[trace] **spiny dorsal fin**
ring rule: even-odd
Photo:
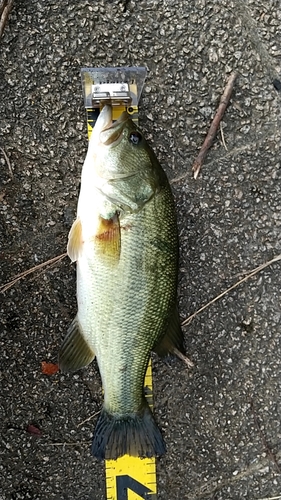
[[[121,247],[121,242],[120,225],[118,213],[116,212],[113,217],[109,219],[105,219],[101,216],[99,217],[100,221],[95,237],[95,244],[98,250],[104,255],[112,257],[117,260],[119,260]]]
[[[82,226],[81,221],[78,217],[73,223],[69,233],[68,240],[67,248],[67,252],[72,262],[76,262],[81,254],[83,244],[82,235]]]
[[[77,317],[76,317],[71,324],[69,328],[66,336],[61,347],[59,354],[59,366],[61,371],[74,371],[86,366],[94,359],[95,355],[92,349],[88,344],[84,336],[79,323]]]

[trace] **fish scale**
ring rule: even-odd
[[[79,303],[78,319],[86,338],[95,351],[102,379],[105,396],[105,406],[108,410],[123,413],[131,412],[138,409],[141,403],[144,374],[151,350],[163,331],[167,317],[167,310],[175,299],[175,281],[170,279],[177,271],[173,256],[177,251],[177,239],[174,224],[174,211],[169,212],[166,207],[165,198],[171,196],[168,187],[157,198],[150,201],[141,212],[121,218],[121,255],[117,265],[112,258],[106,259],[95,254],[95,244],[90,242],[86,255],[90,255],[89,261],[86,256],[78,261],[77,270],[78,294],[83,305]],[[159,239],[159,225],[155,212],[166,221],[165,227],[161,226],[161,239],[169,238],[170,251],[163,255],[151,241]],[[155,332],[153,337],[146,335],[151,330]],[[98,282],[101,293],[95,289]],[[143,352],[146,352],[146,361],[143,360]],[[131,228],[122,230],[123,225]],[[128,358],[129,352],[134,359]],[[91,274],[91,283],[88,279]],[[107,359],[106,363],[101,361]]]

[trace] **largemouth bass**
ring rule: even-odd
[[[143,457],[159,456],[165,453],[165,443],[146,400],[143,387],[148,362],[152,350],[163,356],[172,351],[174,346],[182,352],[182,337],[176,303],[178,260],[178,241],[174,202],[167,178],[140,130],[125,111],[116,122],[112,124],[112,108],[106,104],[99,115],[90,140],[87,154],[82,171],[81,185],[76,218],[70,231],[67,250],[71,260],[77,262],[77,292],[78,312],[62,345],[59,356],[59,364],[62,371],[75,370],[88,365],[96,355],[104,391],[104,405],[95,430],[92,447],[92,454],[99,459],[114,459],[125,454]]]

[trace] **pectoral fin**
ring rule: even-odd
[[[95,355],[92,349],[88,344],[84,337],[82,329],[76,317],[71,324],[69,328],[65,339],[64,340],[59,353],[59,364],[60,370],[64,372],[69,371],[74,371],[86,366],[94,359]]]
[[[114,216],[109,219],[105,219],[100,216],[100,222],[95,237],[95,243],[97,248],[104,255],[112,257],[118,261],[120,256],[121,244],[120,224],[119,217],[117,211]]]
[[[82,235],[82,226],[81,221],[78,217],[73,223],[68,237],[67,252],[72,262],[73,262],[77,261],[81,253],[83,244]]]
[[[170,319],[166,332],[164,336],[159,343],[155,345],[153,349],[160,357],[166,357],[169,353],[173,355],[175,348],[179,351],[184,354],[183,338],[183,334],[181,329],[180,322],[179,314],[176,306],[175,307]]]

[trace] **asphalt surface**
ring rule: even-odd
[[[81,169],[87,148],[86,120],[82,98],[80,67],[90,66],[145,65],[149,71],[141,103],[140,124],[172,182],[177,205],[181,256],[179,287],[180,315],[185,319],[256,267],[281,253],[280,116],[281,95],[271,82],[281,79],[281,8],[278,0],[164,1],[80,1],[20,0],[15,3],[0,46],[0,141],[11,167],[0,149],[1,281],[5,283],[18,273],[65,252],[68,231],[75,216]],[[185,330],[186,350],[196,366],[190,371],[178,360],[163,362],[153,357],[155,413],[167,444],[167,455],[157,462],[159,500],[244,499],[256,500],[281,496],[281,432],[280,263],[276,262],[197,315]],[[45,375],[41,373],[41,361],[56,361],[59,347],[76,310],[74,267],[66,258],[42,274],[29,276],[1,295],[0,365],[1,389],[0,499],[101,500],[105,498],[104,466],[90,456],[90,443],[97,415],[86,421],[100,409],[102,398],[101,386],[96,363],[74,375]],[[192,179],[191,165],[199,150],[216,109],[227,78],[233,69],[240,72],[232,98],[222,123],[226,151],[220,131],[197,180]],[[36,437],[26,430],[31,423],[43,433]]]

